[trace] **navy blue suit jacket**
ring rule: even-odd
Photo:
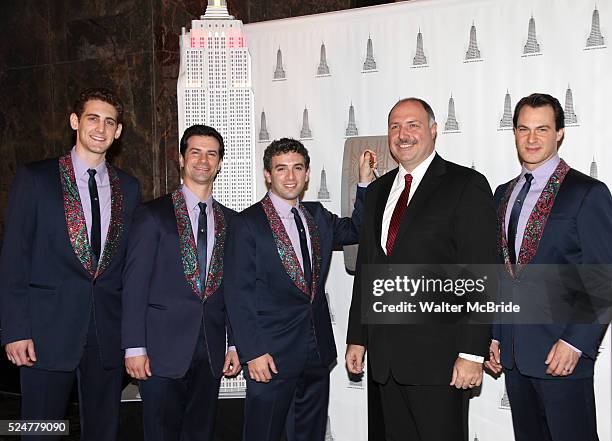
[[[186,280],[181,255],[177,222],[172,197],[168,194],[140,206],[136,212],[130,237],[124,276],[123,316],[122,325],[122,348],[146,347],[153,375],[171,378],[182,378],[190,365],[198,339],[200,327],[203,319],[208,354],[213,376],[221,377],[226,350],[226,315],[224,297],[223,281],[218,289],[203,301],[194,292]],[[235,216],[236,212],[220,205],[227,223]],[[231,344],[231,332],[227,329]],[[230,237],[226,236],[226,246]]]
[[[558,295],[559,302],[567,302],[568,308],[572,308],[574,300],[582,293],[588,293],[602,299],[612,299],[609,275],[609,268],[599,268],[608,273],[608,277],[589,273],[588,264],[612,264],[612,200],[608,188],[601,182],[570,168],[560,187],[542,234],[535,256],[520,272],[517,279],[513,279],[504,270],[501,279],[501,298],[527,298],[535,293],[547,293]],[[564,319],[564,323],[545,325],[524,324],[520,325],[493,325],[493,338],[500,342],[502,365],[509,370],[516,365],[521,373],[538,378],[553,378],[545,373],[547,366],[543,363],[552,347],[560,338],[582,351],[582,355],[572,375],[554,378],[561,379],[585,378],[593,375],[594,362],[606,325],[576,324]],[[538,264],[577,265],[578,271],[572,284],[562,279],[564,271],[547,271],[544,278]],[[494,198],[498,209],[510,182],[497,187]]]
[[[93,307],[96,330],[103,364],[107,369],[123,365],[123,353],[120,342],[120,328],[122,273],[131,217],[140,200],[139,185],[136,179],[116,168],[123,197],[122,224],[123,229],[108,267],[95,279],[77,257],[69,237],[64,206],[64,198],[57,158],[20,166],[12,187],[6,214],[6,227],[0,265],[0,283],[2,344],[25,339],[33,339],[37,360],[34,366],[42,369],[65,371],[74,370],[80,361],[87,336],[90,313]]]
[[[325,283],[329,270],[334,245],[357,244],[361,222],[365,189],[358,187],[353,218],[340,218],[328,211],[319,202],[303,202],[305,207],[313,217],[320,235],[321,262],[318,288],[312,300],[293,283],[281,261],[271,228],[261,203],[257,203],[240,213],[234,220],[231,227],[231,242],[226,252],[225,266],[226,282],[226,301],[240,360],[243,364],[267,353],[271,355],[279,372],[278,378],[297,376],[305,366],[310,335],[313,329],[320,358],[323,365],[330,365],[337,356],[325,290]]]

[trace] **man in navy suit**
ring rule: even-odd
[[[224,154],[224,140],[214,128],[203,125],[193,125],[186,130],[180,141],[180,164],[182,169],[183,185],[173,192],[142,205],[136,212],[128,247],[124,277],[122,344],[126,351],[125,368],[132,377],[140,380],[140,391],[142,399],[145,439],[149,440],[212,440],[214,419],[221,376],[238,374],[240,366],[226,318],[223,269],[224,251],[228,242],[227,227],[235,213],[212,198],[213,183],[221,167]],[[230,346],[226,353],[226,333]]]
[[[226,301],[239,355],[247,374],[247,392],[245,412],[244,439],[250,441],[278,441],[287,422],[290,439],[308,441],[323,441],[326,429],[330,366],[336,357],[336,349],[324,287],[334,246],[357,243],[365,188],[358,188],[353,218],[339,218],[325,209],[320,203],[301,202],[300,197],[309,179],[309,156],[305,147],[297,140],[284,138],[270,143],[264,154],[264,174],[270,190],[263,199],[238,215],[232,223],[231,240],[226,256]],[[374,153],[368,150],[360,158],[359,183],[371,182],[373,174],[368,158]]]
[[[19,168],[12,188],[6,215],[6,231],[0,264],[0,286],[2,338],[9,360],[21,367],[22,419],[63,419],[75,375],[78,383],[82,440],[116,440],[121,389],[123,352],[120,345],[121,278],[131,217],[140,199],[139,185],[136,179],[106,162],[106,152],[122,132],[123,104],[113,93],[104,89],[90,89],[81,93],[70,116],[70,125],[76,133],[76,144],[70,152],[59,158],[35,162]]]
[[[514,113],[515,144],[523,169],[518,177],[496,188],[495,199],[498,209],[498,225],[501,261],[505,267],[501,280],[501,299],[512,298],[533,310],[533,305],[549,298],[553,309],[579,313],[579,305],[603,299],[609,305],[611,294],[609,265],[612,261],[612,200],[608,188],[601,182],[570,168],[557,154],[564,135],[564,112],[558,100],[549,95],[536,93],[519,100]],[[504,371],[507,391],[511,406],[516,441],[597,441],[593,379],[594,363],[606,324],[586,323],[567,314],[552,324],[497,324],[493,326],[493,335],[487,367],[497,373]],[[534,323],[533,317],[524,319]]]

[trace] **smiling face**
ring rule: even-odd
[[[219,142],[213,136],[207,136],[193,135],[187,141],[187,147],[183,155],[179,156],[180,165],[183,170],[183,176],[184,184],[188,187],[193,188],[204,185],[212,185],[215,178],[221,167],[222,162],[219,153]]]
[[[79,154],[86,158],[96,158],[101,161],[116,138],[118,139],[122,130],[122,126],[117,120],[117,112],[114,106],[106,102],[99,100],[89,100],[84,105],[82,114],[78,117],[74,112],[70,116],[70,122],[72,129],[77,132],[76,141],[76,149]]]
[[[395,160],[403,166],[406,171],[411,172],[418,165],[422,162],[434,151],[437,126],[435,122],[429,127],[429,117],[423,105],[417,101],[408,100],[400,103],[392,110],[389,116],[388,127],[388,140],[391,153]]]
[[[559,142],[563,139],[564,129],[562,128],[556,131],[554,109],[548,105],[534,108],[526,105],[520,111],[517,122],[517,127],[514,129],[517,152],[521,161],[527,169],[533,170],[540,166],[557,153]]]
[[[289,152],[272,156],[270,171],[264,170],[266,181],[270,186],[270,191],[287,202],[292,205],[296,205],[297,200],[302,193],[309,179],[309,170],[306,166],[304,156],[296,152]]]

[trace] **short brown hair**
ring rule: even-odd
[[[115,93],[105,88],[91,88],[82,91],[75,102],[73,107],[73,111],[77,116],[80,119],[86,103],[92,100],[97,100],[105,102],[111,105],[116,109],[117,115],[117,123],[122,123],[124,110],[123,103]]]

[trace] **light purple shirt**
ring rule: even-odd
[[[533,177],[529,191],[523,203],[517,224],[517,228],[515,246],[515,256],[519,256],[526,226],[529,218],[540,196],[550,177],[554,172],[560,161],[561,160],[557,153],[544,163],[533,170],[528,170],[523,163],[521,171],[520,177],[511,194],[509,199],[505,216],[505,230],[507,235],[511,212],[511,208],[515,202],[518,194],[526,181],[524,177],[526,173],[531,173]],[[581,355],[581,351],[567,342],[561,340]]]
[[[110,223],[111,213],[111,194],[110,181],[106,164],[104,161],[97,166],[93,167],[96,171],[94,178],[96,182],[98,193],[100,209],[101,231],[101,252],[103,252]],[[89,176],[88,171],[91,167],[77,155],[75,146],[71,151],[71,158],[80,200],[84,215],[89,239],[91,242],[92,211],[89,190]]]
[[[213,203],[212,195],[204,201],[201,201],[195,193],[187,187],[183,185],[181,191],[184,197],[188,212],[193,236],[197,245],[197,235],[198,221],[200,212],[199,203],[202,202],[206,203],[207,231],[207,247],[206,272],[208,270],[214,247],[215,231]],[[143,355],[146,355],[146,348],[141,347],[137,348],[125,348],[125,358]],[[235,346],[229,346],[228,351],[235,350]]]
[[[303,268],[303,258],[299,238],[299,234],[295,220],[294,215],[290,210],[295,207],[269,190],[268,194],[275,209],[281,220],[288,235],[301,267]],[[306,219],[301,209],[298,208],[298,212],[306,231],[306,236],[311,263],[312,265],[312,249],[310,236]]]

